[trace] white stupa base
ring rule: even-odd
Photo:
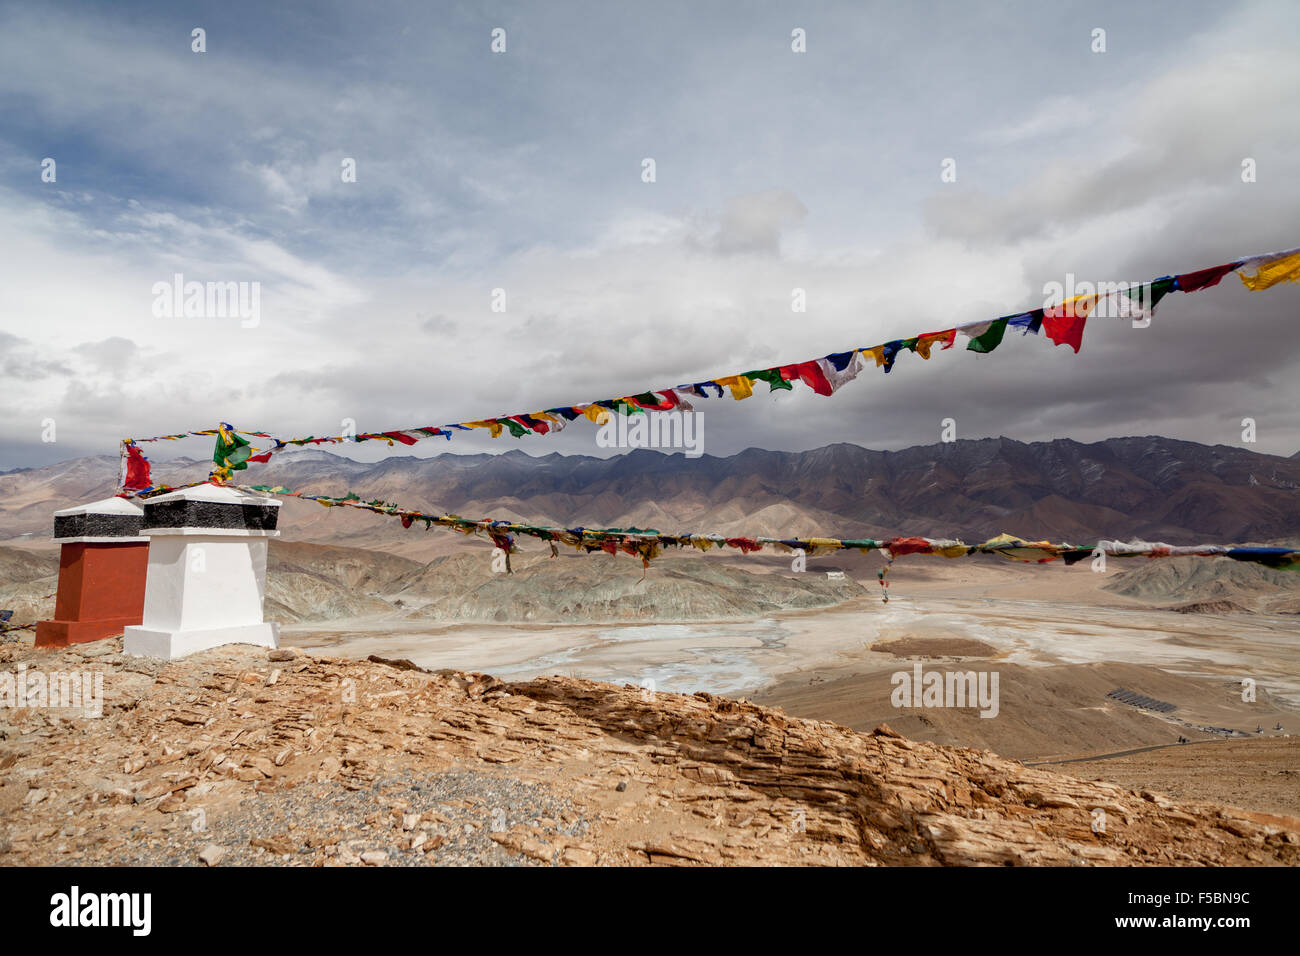
[[[173,660],[201,651],[230,644],[247,644],[272,648],[279,647],[279,624],[268,622],[220,628],[170,631],[157,630],[139,626],[131,626],[124,629],[124,654]]]

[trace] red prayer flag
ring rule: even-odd
[[[1058,306],[1043,310],[1042,329],[1055,345],[1069,344],[1077,354],[1082,345],[1082,337],[1088,314],[1097,300],[1095,296],[1077,297]]]
[[[779,367],[780,376],[788,381],[800,380],[813,389],[819,394],[825,396],[831,396],[834,390],[821,367],[814,360],[801,363]]]
[[[885,543],[884,547],[888,549],[893,556],[922,553],[929,553],[933,547],[929,541],[921,537],[900,537],[892,539]]]
[[[1076,353],[1080,350],[1083,331],[1086,321],[1086,316],[1065,315],[1061,316],[1052,315],[1049,310],[1045,310],[1042,325],[1044,332],[1056,345],[1069,344]]]
[[[135,445],[127,445],[127,467],[124,485],[124,490],[140,491],[151,487],[151,481],[150,464]]]
[[[1176,276],[1176,288],[1180,291],[1188,293],[1198,291],[1215,286],[1230,272],[1239,266],[1242,262],[1234,262]]]

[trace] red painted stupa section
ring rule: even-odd
[[[54,620],[38,622],[35,641],[36,647],[63,647],[121,634],[124,628],[142,623],[149,545],[147,541],[104,543],[75,542],[62,544],[58,586]]]

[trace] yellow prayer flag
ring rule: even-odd
[[[471,428],[486,428],[490,430],[492,437],[499,437],[504,427],[499,422],[491,421],[481,420],[462,423]]]
[[[1099,298],[1097,294],[1090,295],[1080,295],[1064,301],[1058,308],[1049,311],[1059,317],[1087,317]]]
[[[1253,276],[1249,276],[1243,271],[1238,273],[1241,280],[1248,289],[1255,291],[1267,289],[1283,281],[1300,281],[1300,251],[1258,265],[1257,271]]]
[[[744,375],[735,375],[715,380],[717,385],[729,387],[733,398],[740,401],[753,395],[752,380]]]
[[[954,558],[964,556],[969,553],[970,547],[964,544],[956,544],[940,547],[936,546],[931,553],[942,556],[946,558]]]

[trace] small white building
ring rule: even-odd
[[[142,624],[124,629],[124,653],[170,659],[226,644],[239,643],[278,647],[278,624],[263,621],[268,540],[280,534],[276,529],[281,502],[210,483],[145,500],[142,533],[150,538]]]

